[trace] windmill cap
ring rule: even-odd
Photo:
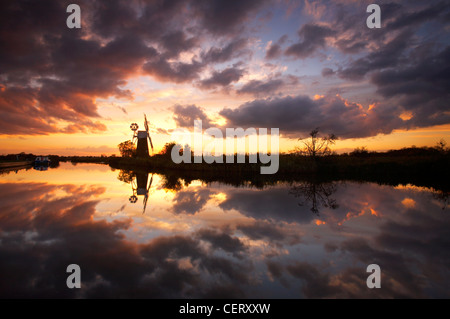
[[[138,138],[147,138],[147,132],[145,131],[138,131]]]

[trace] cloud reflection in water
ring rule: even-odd
[[[172,232],[148,228],[155,236],[140,242],[127,235],[156,214],[154,206],[149,207],[145,215],[138,218],[131,215],[108,218],[98,212],[99,204],[111,198],[106,188],[98,185],[56,185],[34,182],[1,182],[0,190],[0,297],[63,297],[145,297],[149,298],[212,297],[258,298],[263,297],[313,298],[354,297],[448,297],[450,259],[448,255],[450,216],[429,190],[404,187],[398,188],[373,184],[333,183],[331,196],[336,205],[320,207],[320,215],[312,213],[307,202],[299,206],[299,198],[292,194],[292,185],[282,184],[261,189],[241,188],[215,183],[208,186],[191,184],[174,193],[171,201],[163,201],[168,219],[182,220],[193,227]],[[66,287],[66,266],[72,263],[80,264],[82,271],[82,290],[71,290]],[[371,290],[366,287],[366,266],[371,263],[378,263],[382,271],[382,289]],[[127,213],[129,207],[122,204],[115,208]],[[415,202],[406,206],[405,198]]]

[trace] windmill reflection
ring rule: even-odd
[[[137,172],[129,171],[125,170],[121,170],[119,173],[118,179],[126,183],[131,184],[132,188],[132,194],[129,198],[129,202],[133,204],[138,201],[138,196],[144,196],[143,203],[143,214],[145,213],[148,200],[149,196],[149,191],[152,185],[153,179],[153,173],[150,178],[150,182],[148,181],[149,173]]]
[[[298,184],[294,186],[290,189],[289,194],[291,194],[298,198],[302,198],[301,202],[299,202],[299,206],[311,205],[311,210],[314,214],[319,215],[321,207],[335,209],[339,207],[335,199],[331,198],[331,195],[336,192],[337,188],[337,184],[332,182],[328,183],[324,183],[314,182],[309,181]]]

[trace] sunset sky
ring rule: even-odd
[[[203,127],[280,128],[280,152],[291,151],[308,132],[317,127],[325,134],[334,133],[339,137],[334,149],[341,153],[364,145],[370,150],[385,150],[412,146],[433,146],[442,138],[450,142],[450,7],[447,1],[365,1],[339,0],[335,1],[289,0],[255,1],[182,0],[176,1],[143,0],[121,1],[42,0],[38,1],[1,1],[0,6],[0,154],[31,152],[40,154],[79,155],[118,154],[117,145],[133,136],[129,124],[136,121],[143,129],[143,113],[147,113],[156,152],[171,140],[172,129],[182,127],[192,130],[194,119],[203,119]],[[381,29],[369,29],[366,25],[366,6],[375,2],[381,6]],[[71,2],[81,6],[81,29],[68,29],[66,8]]]

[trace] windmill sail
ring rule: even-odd
[[[144,115],[145,121],[144,123],[147,134],[147,135],[152,151],[153,154],[154,149],[151,137],[150,137],[148,121],[145,112]]]
[[[148,133],[148,138],[151,146],[152,152],[152,154],[154,149],[150,135]]]
[[[143,204],[144,202],[143,213],[144,215],[146,208],[149,195],[149,191],[151,187],[153,179],[153,174],[152,174],[149,185],[148,186],[144,199]]]

